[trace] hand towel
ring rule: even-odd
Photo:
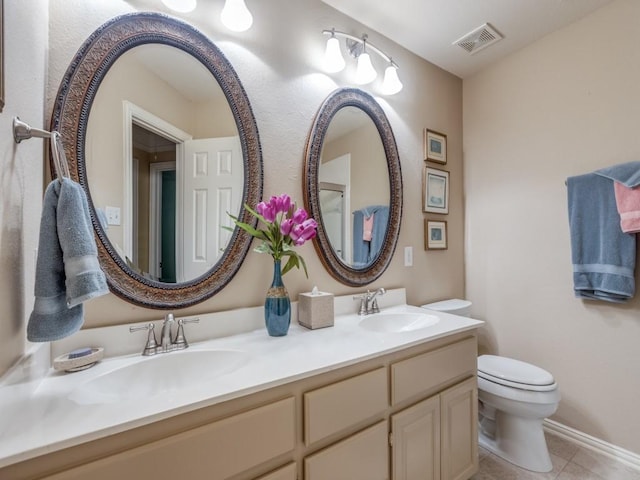
[[[82,301],[108,292],[105,277],[98,264],[96,248],[90,221],[87,201],[81,186],[67,178],[50,182],[45,192],[39,237],[39,245],[36,266],[35,298],[34,307],[27,324],[27,339],[34,342],[42,342],[58,340],[74,333],[81,328],[84,319]]]
[[[634,272],[636,247],[634,235],[623,233],[619,227],[620,217],[617,212],[613,183],[611,179],[594,172],[593,173],[567,178],[568,203],[574,288],[576,298],[595,299],[619,303],[624,302],[633,297],[635,290]]]
[[[364,218],[363,225],[363,240],[366,241],[371,241],[372,239],[372,233],[373,231],[375,214],[373,213],[369,216]]]
[[[640,231],[640,187],[640,161],[633,161],[598,170],[594,173],[610,179],[614,181],[614,191],[617,210],[620,216],[620,227],[624,233],[635,233]]]
[[[636,233],[640,232],[640,187],[632,188],[627,187],[616,181],[614,183],[614,190],[617,208],[620,218],[620,227],[624,233]]]
[[[57,223],[59,240],[62,248],[66,281],[66,297],[68,306],[72,307],[92,298],[109,293],[105,276],[99,264],[87,198],[81,185],[65,177],[62,183],[57,210]]]

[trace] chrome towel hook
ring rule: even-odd
[[[23,140],[29,139],[33,137],[42,138],[51,138],[51,133],[45,130],[34,128],[22,121],[17,117],[17,116],[13,118],[13,130],[14,142],[19,143]]]
[[[55,168],[59,182],[64,177],[70,178],[70,173],[63,146],[60,133],[56,131],[49,132],[45,130],[34,128],[22,121],[17,116],[13,118],[13,131],[14,141],[19,144],[23,140],[29,139],[33,137],[47,139],[51,139],[51,152]]]

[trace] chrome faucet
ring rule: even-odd
[[[376,296],[380,295],[384,295],[387,291],[381,287],[373,292],[367,290],[367,292],[356,296],[352,298],[360,300],[360,305],[358,313],[360,315],[366,315],[375,313],[379,313],[379,309]]]
[[[167,353],[176,350],[188,348],[189,345],[184,334],[184,323],[198,323],[200,319],[180,319],[177,321],[178,327],[174,338],[172,334],[172,326],[176,322],[173,313],[168,313],[165,317],[162,327],[160,344],[158,344],[155,335],[154,324],[150,323],[140,326],[130,327],[130,332],[144,330],[148,331],[147,341],[143,350],[142,355],[149,356],[159,353]]]
[[[175,322],[174,316],[172,313],[168,313],[165,317],[162,327],[161,334],[161,341],[160,348],[162,353],[166,353],[175,349],[175,345],[172,340],[172,327]]]

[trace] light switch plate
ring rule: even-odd
[[[406,246],[404,249],[404,265],[405,267],[409,267],[413,266],[413,247],[411,246]]]
[[[120,215],[121,211],[119,207],[106,206],[105,211],[107,219],[107,225],[121,225],[121,219]]]

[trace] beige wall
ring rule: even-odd
[[[370,41],[384,50],[389,51],[400,66],[405,89],[397,96],[379,99],[394,130],[402,163],[404,187],[403,225],[396,254],[389,269],[372,287],[407,287],[409,301],[415,304],[463,294],[463,228],[461,162],[462,80],[422,60],[374,32],[369,32]],[[226,32],[216,17],[196,13],[183,17],[211,38],[234,66],[250,99],[259,129],[264,161],[264,197],[286,192],[302,203],[303,155],[309,128],[322,101],[338,86],[349,86],[346,75],[336,77],[339,83],[321,73],[319,64],[326,40],[320,31],[331,26],[357,34],[367,29],[317,0],[274,0],[252,4],[252,12],[256,20],[252,29],[242,35]],[[423,215],[421,208],[422,131],[426,126],[449,134],[449,169],[452,173],[451,213],[448,217],[450,246],[446,252],[423,252]],[[89,34],[111,16],[131,10],[133,5],[152,10],[162,4],[152,1],[95,3],[78,0],[51,0],[51,60],[48,93],[51,100],[74,53]],[[204,303],[175,313],[181,315],[262,304],[272,273],[270,257],[250,252],[238,274],[222,292]],[[86,304],[86,326],[137,321],[161,317],[163,312],[135,307],[109,294]],[[343,294],[362,291],[339,284],[325,271],[312,245],[308,244],[299,249],[308,264],[310,278],[306,279],[302,270],[286,274],[285,283],[293,298],[316,285],[322,290]],[[414,246],[414,267],[403,267],[403,248],[407,245]]]
[[[371,42],[392,54],[401,69],[405,89],[396,96],[378,99],[392,124],[401,159],[404,185],[403,223],[396,254],[388,270],[372,287],[407,287],[408,301],[415,304],[463,294],[462,129],[462,83],[460,79],[424,61],[317,0],[272,0],[251,5],[256,23],[246,34],[227,34],[216,18],[195,13],[185,18],[210,37],[234,66],[250,99],[259,128],[264,159],[264,196],[286,192],[301,203],[305,142],[316,111],[329,93],[339,86],[349,86],[346,74],[331,78],[320,73],[319,62],[326,39],[320,31],[331,26],[356,34],[367,30]],[[47,124],[59,83],[82,41],[109,18],[132,10],[133,4],[152,11],[160,2],[142,1],[89,2],[82,0],[50,0],[49,5],[49,73],[47,81],[44,76],[47,47],[46,35],[47,29],[47,1],[6,2],[7,48],[12,53],[6,61],[13,66],[7,76],[7,93],[12,103],[0,117],[8,133],[12,111],[35,124]],[[3,184],[0,291],[3,295],[0,350],[0,371],[4,371],[24,350],[24,328],[33,304],[34,250],[36,246],[42,194],[42,145],[33,140],[22,145],[13,153],[13,142],[8,135],[4,137]],[[448,168],[452,173],[451,214],[446,218],[449,222],[449,251],[423,252],[423,214],[421,210],[421,173],[423,165],[422,129],[428,127],[448,134],[449,160]],[[270,258],[251,252],[238,274],[220,294],[201,304],[175,313],[181,315],[262,304],[271,276]],[[87,327],[160,318],[164,312],[135,307],[112,295],[88,301],[85,310]],[[322,290],[343,294],[362,291],[339,284],[325,271],[311,244],[300,249],[309,267],[309,280],[298,270],[286,275],[285,282],[292,297],[317,285]],[[403,267],[403,247],[414,246],[414,267]],[[47,99],[44,120],[42,116],[42,93],[45,89]]]
[[[464,139],[467,297],[473,301],[473,315],[488,322],[481,340],[484,350],[530,361],[554,373],[563,397],[555,420],[640,454],[638,395],[640,391],[640,297],[625,305],[580,301],[573,296],[565,178],[607,166],[640,159],[640,55],[636,46],[640,3],[635,0],[619,0],[578,22],[543,39],[464,82]]]
[[[44,140],[32,139],[15,145],[12,135],[12,118],[18,116],[35,128],[43,128],[47,122],[44,116],[44,97],[46,80],[48,17],[46,0],[4,1],[4,93],[5,105],[0,118],[0,245],[0,373],[4,371],[22,355],[27,347],[25,339],[25,324],[33,304],[33,295],[35,271],[35,250],[37,246],[43,184],[43,152]]]

